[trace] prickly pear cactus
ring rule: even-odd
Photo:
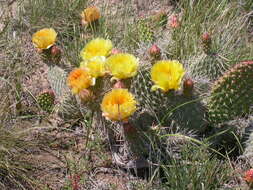
[[[253,80],[253,61],[245,61],[235,66],[228,72],[214,83],[211,91],[211,95],[208,101],[208,114],[209,120],[215,123],[220,123],[242,116],[251,112],[251,108],[253,104],[253,86],[252,88]]]
[[[211,51],[211,45],[212,41],[209,33],[207,32],[206,32],[202,35],[201,44],[202,42],[203,51],[207,54],[213,53]]]
[[[69,89],[66,84],[67,73],[64,70],[57,66],[55,66],[49,69],[47,77],[51,87],[53,90],[57,98],[60,99],[67,93],[69,92]]]
[[[137,31],[139,36],[139,40],[142,42],[152,42],[154,39],[154,33],[151,26],[150,25],[145,19],[142,19],[138,21],[137,27]]]
[[[66,119],[70,118],[73,119],[78,118],[82,116],[81,106],[80,105],[76,99],[71,93],[66,83],[67,76],[67,72],[57,66],[53,66],[55,67],[50,68],[47,77],[51,87],[55,94],[57,103],[56,111],[60,116],[65,118]]]
[[[131,88],[132,91],[135,95],[140,105],[140,107],[148,110],[154,114],[155,118],[157,118],[159,122],[163,121],[167,125],[172,125],[176,127],[184,128],[193,129],[197,131],[201,131],[205,130],[206,121],[205,120],[205,114],[206,110],[205,107],[199,98],[198,94],[190,96],[186,96],[180,92],[176,92],[172,91],[167,93],[164,93],[160,91],[151,91],[151,86],[152,88],[153,83],[150,78],[150,69],[146,68],[138,73],[138,74],[133,80]]]
[[[148,67],[144,68],[134,77],[132,81],[131,90],[135,95],[137,99],[138,102],[142,108],[147,108],[148,110],[152,110],[157,113],[164,110],[166,107],[168,103],[168,98],[166,94],[162,93],[159,91],[151,91],[151,88],[153,84],[150,77],[150,69],[151,68]]]
[[[202,76],[210,80],[211,81],[213,81],[220,77],[228,68],[230,66],[225,62],[227,61],[223,59],[218,55],[212,55],[202,54],[189,60],[189,68],[192,72],[192,76],[195,77]]]
[[[53,108],[55,100],[55,97],[53,92],[51,91],[45,91],[47,92],[43,92],[37,97],[37,101],[42,110],[43,110],[47,112],[51,112]]]

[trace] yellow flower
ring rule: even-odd
[[[106,58],[102,56],[98,56],[96,57],[95,57],[91,59],[86,61],[82,61],[80,64],[80,68],[86,68],[89,72],[91,75],[91,76],[95,78],[100,77],[105,75],[105,62]]]
[[[116,121],[127,120],[136,110],[136,104],[137,104],[132,94],[126,89],[122,89],[118,88],[120,89],[114,89],[106,94],[105,95],[103,98],[102,102],[101,107],[103,114],[105,117],[114,121]]]
[[[78,69],[75,69],[71,72],[70,73],[67,79],[67,83],[70,88],[72,89],[72,93],[74,94],[78,94],[81,90],[85,89],[92,85],[92,78],[88,72],[87,70],[80,68],[76,68]]]
[[[111,50],[113,46],[111,41],[110,40],[106,40],[102,38],[97,38],[92,40],[88,43],[86,45],[81,52],[81,56],[83,59],[84,60],[88,60],[94,57],[99,56],[105,56],[105,57],[109,55]]]
[[[166,92],[172,89],[177,90],[180,88],[180,84],[183,77],[185,73],[185,71],[182,64],[175,60],[171,61],[159,61],[155,63],[151,69],[151,77],[152,81],[156,84],[153,86],[152,85],[152,90],[154,90],[161,89],[162,91]]]
[[[106,67],[111,74],[116,78],[119,79],[123,79],[127,78],[132,77],[135,75],[136,75],[138,67],[138,59],[134,56],[130,54],[124,53],[119,53],[109,57],[106,62]]]
[[[32,39],[32,41],[36,48],[41,49],[47,49],[51,47],[56,41],[57,34],[55,30],[51,28],[45,28],[41,30],[40,30],[33,34]]]
[[[83,24],[84,23],[88,23],[93,22],[99,19],[100,17],[100,12],[98,8],[94,6],[90,7],[89,7],[85,9],[84,10],[81,14]]]

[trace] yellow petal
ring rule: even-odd
[[[130,54],[124,53],[119,53],[109,57],[106,62],[106,67],[108,70],[113,76],[114,77],[118,79],[123,79],[132,77],[136,75],[137,74],[138,64],[138,59],[134,56]]]
[[[93,22],[99,19],[100,17],[100,12],[98,8],[94,6],[90,7],[89,7],[84,10],[81,14],[82,20],[83,20],[88,23]]]
[[[76,68],[78,69],[75,69],[71,72],[70,73],[67,79],[67,83],[68,85],[71,89],[73,94],[77,94],[82,90],[87,88],[93,84],[92,78],[88,72],[87,70],[80,68]]]
[[[181,81],[185,73],[185,71],[182,64],[177,61],[173,60],[174,61],[166,60],[164,61],[159,61],[154,64],[151,69],[151,79],[155,84],[152,88],[151,90],[155,90],[160,89],[166,92],[170,90],[178,90],[180,87]]]
[[[51,46],[55,44],[56,40],[57,34],[54,29],[50,28],[45,28],[41,30],[40,30],[33,34],[32,39],[32,41],[35,47],[39,49],[47,49],[51,47]]]
[[[96,78],[99,77],[104,76],[106,71],[105,70],[105,62],[106,58],[102,56],[98,56],[96,57],[95,57],[89,60],[83,61],[80,63],[80,68],[86,68],[88,70],[92,77]]]
[[[110,52],[113,47],[112,42],[109,40],[108,40],[101,38],[97,38],[90,41],[90,42],[86,44],[84,48],[82,49],[81,54],[80,54],[83,60],[88,60],[93,58],[97,56],[102,56],[107,57],[110,53]]]
[[[102,111],[104,116],[105,116],[111,120],[116,121],[121,121],[126,119],[130,117],[136,110],[136,104],[137,104],[132,94],[126,89],[125,89],[117,88],[119,89],[114,89],[106,94],[105,95],[103,98],[101,106]]]

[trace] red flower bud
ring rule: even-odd
[[[155,59],[160,59],[161,55],[161,49],[155,44],[153,45],[152,45],[150,49],[148,51],[150,56]]]
[[[249,183],[253,183],[253,169],[249,169],[249,170],[245,172],[245,176],[244,177],[245,181]]]
[[[190,79],[185,79],[183,85],[183,93],[186,95],[190,95],[191,94],[194,87],[194,82]]]
[[[170,27],[174,28],[178,28],[180,25],[180,23],[177,15],[172,15],[170,18],[170,22],[169,23]]]
[[[53,47],[52,45],[51,51],[51,55],[54,57],[60,56],[61,55],[61,51],[60,48],[54,45]]]
[[[202,36],[202,41],[206,43],[212,42],[211,41],[211,37],[209,33],[207,32],[205,32]]]
[[[121,51],[115,48],[114,47],[111,51],[111,53],[112,55],[116,54],[121,53]]]
[[[119,80],[119,81],[116,82],[113,86],[113,88],[126,88],[125,84],[123,82]]]

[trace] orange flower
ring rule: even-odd
[[[47,49],[54,45],[56,41],[57,34],[55,30],[51,28],[45,28],[41,30],[40,30],[33,34],[32,39],[32,41],[35,47],[42,50],[43,49]]]
[[[67,79],[67,83],[70,88],[72,89],[72,93],[75,94],[77,94],[84,89],[85,89],[92,85],[93,84],[92,79],[92,77],[90,75],[87,70],[80,68],[76,68],[78,69],[75,69],[71,72],[70,73]]]
[[[98,8],[94,6],[93,7],[89,7],[84,10],[81,14],[82,19],[82,23],[84,24],[93,22],[99,19],[100,17],[100,13]]]

